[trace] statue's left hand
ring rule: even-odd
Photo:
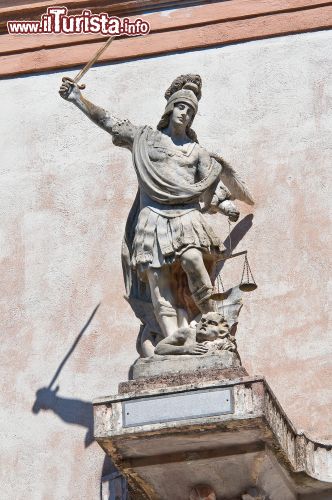
[[[238,220],[240,213],[236,208],[235,210],[234,210],[230,212],[229,211],[228,217],[231,222],[236,222]]]
[[[240,213],[237,209],[234,203],[230,200],[226,200],[221,203],[220,203],[218,207],[220,211],[228,217],[231,222],[235,222],[238,220]]]

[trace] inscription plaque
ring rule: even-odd
[[[198,418],[230,413],[233,413],[233,403],[232,390],[229,388],[217,388],[186,393],[180,393],[147,398],[142,398],[130,401],[126,401],[122,403],[123,417],[123,427],[129,427],[164,422]]]

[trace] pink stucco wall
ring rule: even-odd
[[[121,239],[127,214],[137,188],[129,152],[114,148],[108,135],[89,122],[79,111],[59,98],[57,91],[63,72],[0,81],[2,107],[0,208],[2,222],[0,231],[2,347],[1,380],[3,398],[0,409],[3,434],[1,464],[3,498],[43,500],[97,499],[104,455],[95,442],[85,447],[85,438],[91,422],[89,402],[96,396],[116,392],[118,382],[126,379],[128,368],[135,358],[135,345],[138,323],[124,299],[120,258]],[[243,217],[253,212],[253,224],[240,241],[236,250],[248,249],[251,266],[259,286],[256,292],[245,296],[237,337],[243,361],[250,374],[264,374],[293,423],[318,439],[332,439],[327,416],[331,410],[331,345],[328,334],[329,219],[328,172],[331,155],[331,90],[329,76],[331,69],[331,32],[320,32],[92,68],[85,79],[87,98],[138,124],[156,124],[164,107],[163,93],[173,78],[183,72],[199,72],[203,79],[203,96],[194,125],[203,146],[222,153],[247,182],[257,202],[253,209],[239,204]],[[32,412],[36,390],[46,387],[98,303],[100,307],[59,375],[57,396],[48,396],[49,411]],[[232,260],[224,267],[226,286],[238,283],[242,261]],[[211,220],[227,238],[227,222],[217,215]]]

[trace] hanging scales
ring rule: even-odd
[[[224,259],[226,260],[237,257],[243,255],[245,256],[243,266],[241,280],[239,285],[239,289],[244,292],[249,292],[255,290],[257,286],[250,267],[249,262],[247,255],[247,250],[232,254],[232,250],[231,233],[230,229],[231,225],[229,221],[229,233],[228,237],[229,241],[229,255]],[[211,299],[217,301],[222,301],[226,299],[229,294],[225,290],[221,274],[220,271],[216,277],[214,289]]]

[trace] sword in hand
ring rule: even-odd
[[[78,91],[85,89],[85,84],[77,84],[87,72],[95,63],[100,57],[103,52],[107,49],[114,39],[116,37],[111,36],[106,42],[94,55],[91,59],[79,72],[74,79],[66,76],[62,77],[62,84],[59,91],[60,96],[66,100],[74,102],[80,98],[80,92]]]

